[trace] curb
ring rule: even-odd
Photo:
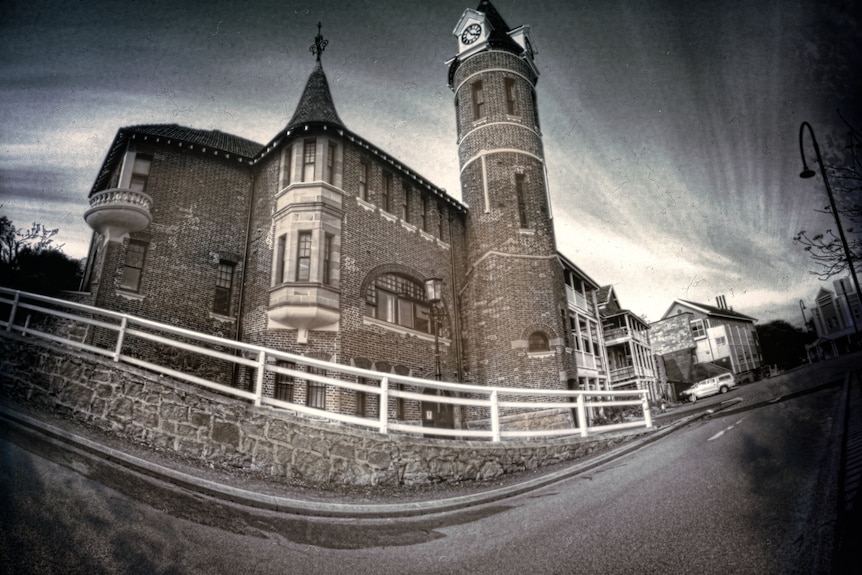
[[[576,475],[628,454],[656,441],[695,420],[711,414],[704,412],[685,417],[658,429],[648,436],[628,442],[609,451],[578,461],[567,467],[543,476],[512,485],[479,493],[450,498],[393,504],[357,504],[308,501],[264,494],[237,488],[172,469],[100,444],[30,416],[19,413],[0,405],[0,420],[26,433],[41,435],[56,444],[76,448],[136,472],[216,499],[256,508],[303,516],[330,518],[372,519],[413,517],[457,510],[489,503],[531,491]]]

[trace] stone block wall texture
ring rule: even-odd
[[[0,382],[2,397],[63,413],[91,423],[128,440],[173,451],[214,464],[246,468],[275,476],[298,478],[314,483],[335,483],[360,485],[411,484],[480,480],[575,459],[635,436],[630,434],[596,438],[493,443],[478,441],[443,440],[387,435],[316,421],[271,408],[255,408],[249,403],[85,353],[5,334],[0,340]]]

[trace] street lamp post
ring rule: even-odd
[[[803,135],[806,127],[809,132],[829,200],[831,209],[834,217],[848,266],[850,270],[858,300],[862,306],[862,294],[856,272],[852,253],[849,248],[831,188],[829,183],[819,147],[812,128],[808,122],[804,121],[800,127],[799,137],[800,151],[803,164],[803,170],[800,174],[801,178],[807,179],[816,176],[815,172],[808,167],[803,147]],[[854,330],[858,337],[859,329],[848,300],[848,308],[854,326]]]
[[[440,306],[442,299],[442,279],[438,278],[430,278],[425,281],[426,298],[430,305],[430,310],[431,320],[434,331],[434,346],[435,374],[435,380],[441,381],[442,377],[440,363],[439,335],[440,315],[438,307]]]

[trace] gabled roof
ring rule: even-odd
[[[613,285],[601,286],[597,291],[596,294],[597,303],[600,308],[607,305],[612,301],[613,293]]]
[[[127,142],[131,140],[149,141],[160,144],[186,146],[193,150],[196,145],[203,153],[218,155],[229,159],[233,157],[240,161],[248,162],[263,149],[262,145],[250,140],[216,130],[203,130],[172,124],[151,124],[124,127],[119,129],[102,165],[90,194],[103,189],[111,176],[116,160],[125,151]]]
[[[662,317],[662,319],[667,319],[670,312],[677,304],[710,316],[717,317],[721,317],[734,320],[752,322],[757,322],[756,318],[751,317],[731,310],[709,305],[682,300],[679,299],[674,301]]]
[[[310,75],[292,118],[285,127],[285,131],[303,124],[322,123],[342,127],[344,126],[336,111],[327,79],[319,59]]]
[[[524,50],[520,45],[511,38],[508,33],[512,30],[489,0],[481,0],[476,10],[485,14],[492,28],[487,43],[491,48],[509,51],[519,56]]]

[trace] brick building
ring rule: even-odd
[[[347,127],[338,115],[321,62],[324,43],[319,33],[313,51],[318,57],[291,120],[265,145],[224,133],[170,125],[131,126],[119,130],[93,186],[85,218],[94,230],[84,287],[97,305],[203,332],[358,367],[473,384],[561,389],[580,383],[599,389],[608,381],[594,292],[599,286],[557,252],[535,88],[538,77],[528,26],[510,28],[489,1],[482,0],[476,10],[466,10],[454,29],[459,52],[449,63],[449,83],[455,97],[463,203]],[[367,404],[361,393],[346,393],[285,378],[267,383],[267,393],[314,407],[373,416],[379,406]],[[420,416],[417,406],[395,406],[392,417],[410,420]],[[441,298],[430,300],[425,283],[442,279]],[[241,372],[223,376],[237,386],[244,382]]]

